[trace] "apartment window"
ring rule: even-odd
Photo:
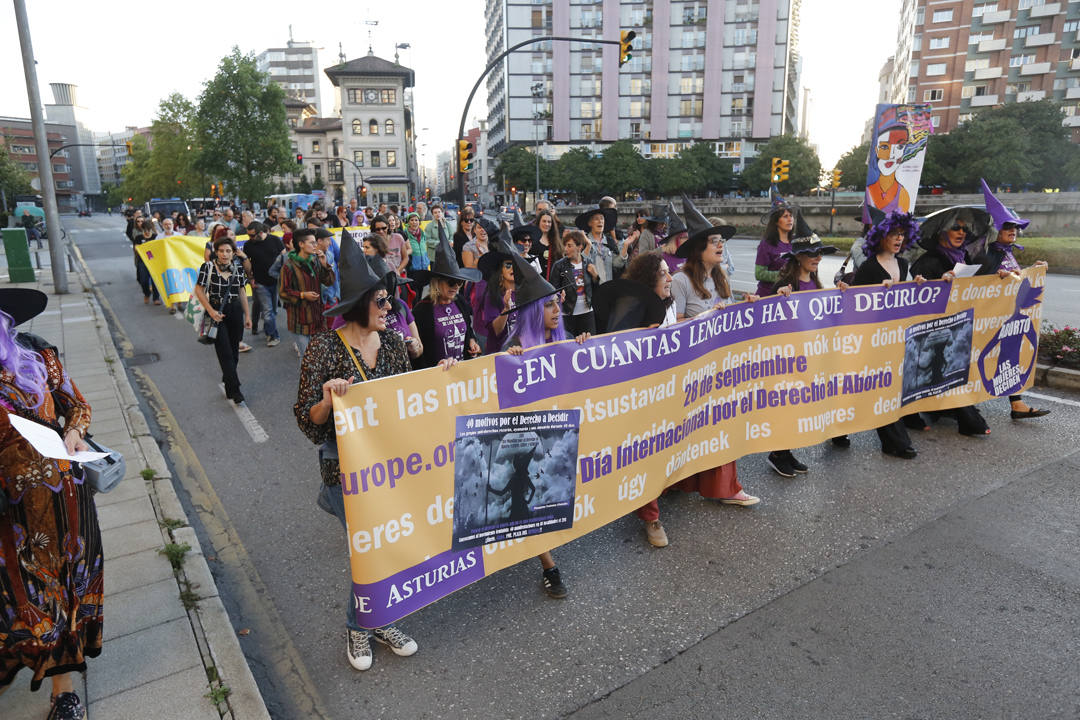
[[[1040,34],[1041,25],[1036,25],[1032,25],[1016,27],[1013,32],[1013,38],[1016,39],[1025,38],[1030,36]]]
[[[370,151],[370,161],[371,167],[376,168],[381,167],[381,156],[380,151]]]
[[[1032,54],[1027,54],[1012,56],[1010,58],[1010,67],[1019,67],[1027,64],[1031,64],[1035,62],[1035,54],[1031,53]]]
[[[922,8],[917,9],[915,22],[916,26],[924,25],[925,15],[925,10],[926,9]]]
[[[322,168],[321,164],[314,164],[314,177],[316,180],[320,180],[322,176]]]
[[[397,167],[396,158],[396,151],[392,150],[388,150],[385,152],[386,158],[386,167]]]
[[[346,92],[348,104],[361,104],[363,101],[362,90],[357,88],[349,88]]]
[[[973,97],[979,97],[987,95],[987,85],[972,85],[970,86],[963,86],[961,96],[966,99]]]
[[[926,76],[942,76],[946,74],[946,63],[931,63],[926,66]]]
[[[321,145],[320,141],[316,140],[312,142],[312,150],[313,154],[317,154],[321,152]]]
[[[371,119],[369,122],[368,135],[379,135],[379,124],[377,120]]]
[[[1077,31],[1080,27],[1080,20],[1072,20],[1065,22],[1062,29],[1063,33],[1068,33]]]
[[[937,10],[933,12],[932,23],[952,22],[953,18],[953,9],[947,10]]]
[[[703,104],[701,99],[693,98],[695,99],[685,99],[680,102],[680,115],[684,116],[701,117]]]
[[[24,162],[20,163],[24,169],[31,171],[38,171],[38,163],[34,162]]]
[[[331,160],[328,166],[329,178],[329,182],[343,182],[344,178],[343,165],[343,161],[339,160]]]
[[[989,68],[989,58],[977,58],[975,59],[966,61],[965,66],[965,72],[972,72],[975,70]]]
[[[716,153],[719,157],[738,158],[741,153],[741,142],[737,141],[729,141],[725,142],[720,142],[715,144],[715,148]]]
[[[544,13],[543,9],[534,9],[531,14],[532,18],[531,26],[535,28],[542,28],[544,24]]]
[[[684,77],[680,79],[680,94],[699,94],[703,92],[703,77]]]
[[[1030,82],[1019,82],[1014,84],[1010,84],[1006,86],[1006,94],[1015,94],[1024,92],[1028,92],[1031,88]]]
[[[932,116],[931,119],[931,123],[934,128],[938,128],[940,125],[940,120],[941,120],[940,116]]]
[[[916,94],[916,86],[909,86],[907,96],[907,102],[911,103],[915,102]]]
[[[640,100],[630,100],[628,107],[628,117],[643,117],[644,102]]]
[[[912,45],[912,51],[921,51],[922,47],[922,34],[917,34],[913,36]]]
[[[357,135],[362,135],[363,125],[362,121],[359,119],[354,119],[351,124],[352,128],[352,134]]]
[[[629,124],[630,132],[630,139],[641,139],[641,122],[632,122]]]
[[[919,73],[920,66],[920,62],[917,60],[912,60],[910,66],[909,73],[910,77],[917,77]]]
[[[983,41],[989,41],[994,39],[994,33],[988,34],[973,34],[969,35],[969,44],[978,44]]]
[[[1022,10],[1037,6],[1041,6],[1045,4],[1045,0],[1020,0],[1019,4],[1018,9]]]
[[[1062,107],[1063,113],[1067,116],[1075,116],[1077,113],[1077,105],[1066,105]]]
[[[61,164],[63,165],[53,165],[53,172],[58,173],[70,173],[70,166]]]
[[[395,124],[393,119],[387,119],[384,124],[384,135],[395,135]]]
[[[933,89],[924,91],[923,102],[934,102],[943,100],[943,89]]]
[[[11,145],[10,147],[12,152],[16,153],[27,154],[36,154],[36,150],[33,146],[19,145]]]
[[[361,150],[353,150],[353,161],[357,166],[362,167],[364,166],[364,152]]]
[[[972,11],[972,17],[979,17],[988,12],[995,12],[997,9],[997,3],[983,3],[974,5]]]
[[[379,96],[379,102],[382,104],[396,104],[396,89],[385,89],[380,91]]]
[[[601,113],[602,105],[600,101],[582,101],[580,109],[580,117],[585,118],[589,118],[600,117]]]
[[[950,46],[950,37],[930,38],[929,45],[929,49],[933,50],[948,49]]]

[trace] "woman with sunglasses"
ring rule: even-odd
[[[471,267],[475,267],[475,265],[469,266],[464,259],[463,252],[466,245],[475,238],[475,229],[476,225],[475,212],[471,207],[467,207],[461,210],[455,231],[451,242],[460,266]]]
[[[945,280],[951,282],[954,278],[953,268],[958,264],[972,264],[973,261],[965,248],[974,225],[974,217],[970,209],[961,207],[954,210],[952,220],[946,219],[938,232],[927,232],[925,224],[918,243],[927,251],[912,264],[910,271],[913,275],[921,275],[928,280]],[[923,413],[933,418],[949,415],[957,420],[960,434],[973,437],[986,437],[992,432],[976,406],[972,405],[953,409]]]
[[[474,310],[485,337],[484,346],[485,355],[496,352],[502,348],[513,327],[514,322],[511,316],[503,312],[515,306],[516,279],[513,258],[516,253],[510,246],[509,239],[500,235],[495,246],[479,260],[478,267],[486,282],[477,284],[474,289]]]
[[[486,226],[470,218],[463,218],[455,236],[455,244],[458,239],[458,234],[462,232],[462,226],[472,231],[473,235],[462,247],[460,253],[463,268],[476,268],[480,258],[489,251],[489,237]]]
[[[460,361],[477,356],[482,352],[472,327],[473,313],[461,290],[466,282],[480,280],[481,275],[478,270],[458,267],[452,248],[448,242],[442,240],[437,248],[431,270],[418,273],[418,279],[427,282],[431,292],[412,309],[418,336],[422,346],[422,354],[413,361],[413,368],[418,369],[433,367],[442,359],[452,358]]]

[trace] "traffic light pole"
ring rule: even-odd
[[[465,140],[465,126],[469,109],[476,92],[488,74],[499,65],[507,55],[525,46],[548,41],[574,42],[579,43],[622,45],[621,40],[602,40],[578,38],[562,36],[541,36],[524,41],[509,48],[497,56],[485,69],[477,79],[468,97],[463,110],[459,126],[458,142]],[[457,189],[461,205],[465,203],[465,184],[463,175],[459,168],[458,173]]]

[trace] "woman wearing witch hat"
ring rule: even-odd
[[[786,262],[782,256],[791,249],[790,236],[795,224],[795,210],[788,205],[781,205],[771,212],[762,240],[758,244],[754,273],[755,277],[758,281],[757,294],[761,296],[771,295],[781,270]]]
[[[481,350],[472,327],[472,310],[460,292],[466,282],[476,282],[482,277],[477,269],[458,267],[452,246],[444,240],[440,240],[430,271],[418,272],[417,280],[429,284],[431,294],[418,303],[413,309],[417,329],[423,348],[422,354],[412,362],[415,369],[432,367],[441,360],[449,358],[464,360],[480,354]]]
[[[516,304],[516,278],[513,259],[519,255],[513,248],[509,231],[504,227],[498,234],[489,250],[478,262],[478,268],[485,282],[476,284],[473,293],[473,311],[484,338],[484,354],[491,354],[500,350],[513,327],[514,317],[505,312]]]
[[[343,317],[346,325],[332,332],[321,332],[312,338],[303,358],[294,412],[300,428],[311,441],[319,446],[319,461],[322,484],[317,502],[322,509],[336,516],[345,529],[346,525],[344,502],[340,481],[341,472],[332,415],[332,395],[343,395],[350,384],[407,372],[411,369],[405,343],[400,335],[387,327],[386,322],[391,303],[385,276],[380,277],[366,260],[360,248],[347,230],[341,230],[341,300],[323,313],[328,317]],[[348,584],[348,601],[346,606],[347,656],[349,663],[357,670],[368,670],[373,660],[368,632],[357,622],[354,611],[351,579]],[[398,656],[410,656],[417,651],[417,643],[394,626],[385,626],[371,632],[376,641],[389,647]],[[454,365],[453,359],[439,363],[445,369]]]
[[[16,415],[57,429],[68,452],[89,449],[84,440],[91,421],[91,408],[62,367],[57,349],[37,336],[16,332],[16,326],[43,312],[49,298],[37,289],[0,289],[0,404],[6,412],[0,413],[0,643],[0,693],[23,667],[31,668],[30,688],[36,692],[46,677],[52,678],[52,709],[47,717],[59,720],[85,719],[84,707],[74,688],[75,673],[86,671],[86,659],[99,656],[102,648],[103,552],[95,505],[91,492],[70,462],[41,456],[13,427],[9,415]]]
[[[974,258],[974,262],[981,266],[976,275],[997,274],[999,278],[1006,279],[1017,275],[1021,267],[1014,255],[1015,250],[1024,250],[1016,241],[1020,233],[1030,224],[1030,220],[1018,217],[998,200],[987,185],[984,179],[980,179],[987,211],[990,215],[997,233],[995,241],[987,246],[985,250]],[[1027,419],[1045,416],[1051,412],[1046,409],[1035,409],[1028,406],[1020,395],[1010,395],[1011,411],[1011,419]],[[1034,265],[1047,266],[1047,262],[1039,260]]]
[[[919,244],[927,251],[912,264],[910,272],[930,280],[944,279],[950,282],[954,277],[953,269],[958,264],[973,264],[969,249],[979,252],[990,224],[990,216],[983,209],[967,207],[947,208],[927,216],[921,226]],[[980,437],[988,436],[992,432],[978,409],[973,405],[948,410],[923,413],[931,417],[950,416],[957,420],[959,433],[967,436]]]
[[[514,355],[521,355],[527,348],[568,339],[561,316],[558,294],[567,288],[555,288],[547,281],[520,255],[514,254],[511,260],[519,281],[516,286],[516,304],[503,312],[514,316],[513,330],[503,349]],[[545,552],[539,556],[543,568],[542,583],[545,592],[552,598],[564,598],[568,593],[550,552]],[[583,343],[590,337],[589,333],[582,333],[574,339],[579,343]]]
[[[735,227],[727,225],[711,226],[688,199],[684,199],[684,211],[688,221],[689,239],[678,248],[677,255],[686,260],[681,270],[673,275],[671,290],[679,320],[690,318],[719,306],[729,304],[733,299],[729,281],[722,266],[723,243],[735,233]],[[737,464],[733,461],[719,467],[697,473],[681,481],[678,486],[686,492],[698,492],[704,497],[726,504],[749,506],[759,502],[759,498],[746,493],[737,479]],[[747,301],[757,300],[757,295],[747,295]]]
[[[582,255],[596,266],[599,276],[599,283],[605,282],[613,278],[613,256],[618,251],[610,237],[610,232],[615,228],[617,221],[617,211],[613,208],[603,208],[597,207],[586,211],[577,216],[574,222],[575,226],[585,234],[588,243]]]

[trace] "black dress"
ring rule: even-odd
[[[975,406],[971,405],[950,410],[934,411],[927,413],[932,417],[950,416],[957,420],[960,434],[975,436],[983,436],[989,428],[984,418]],[[914,275],[921,275],[928,280],[937,280],[954,267],[955,263],[936,247],[929,250],[912,264],[910,272]],[[965,250],[964,257],[964,264],[974,264]]]

